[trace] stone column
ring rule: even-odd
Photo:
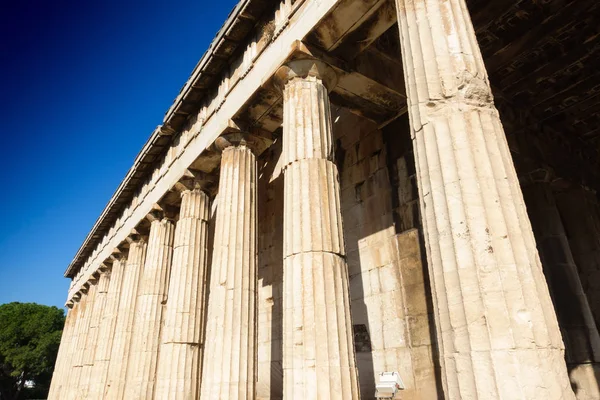
[[[140,238],[135,235],[131,239],[128,256],[124,271],[113,341],[112,345],[105,398],[113,400],[120,400],[124,398],[129,355],[130,354],[133,326],[135,315],[137,297],[140,279],[146,256],[147,245],[145,240]]]
[[[157,371],[155,399],[185,400],[198,398],[202,351],[207,274],[207,239],[210,210],[210,200],[207,194],[199,189],[183,191],[179,219],[175,229],[175,233],[172,268],[165,314],[165,324],[162,334]]]
[[[75,323],[77,316],[77,308],[72,304],[67,311],[67,314],[61,337],[60,347],[58,352],[52,379],[48,397],[49,400],[60,399],[60,392],[62,385],[62,381],[64,378],[64,369],[69,357],[69,348],[72,340]]]
[[[93,307],[86,339],[85,350],[83,356],[83,365],[81,373],[78,398],[85,399],[89,399],[88,395],[92,370],[95,358],[99,327],[105,305],[105,301],[109,286],[110,276],[110,272],[101,272],[96,287]]]
[[[97,290],[97,281],[95,277],[92,277],[89,283],[88,291],[83,298],[85,302],[85,306],[83,309],[82,319],[79,327],[77,343],[74,354],[72,368],[70,373],[67,399],[80,399],[81,395],[80,391],[82,386],[82,372],[85,354],[87,350],[86,346],[89,333],[89,328],[93,313],[95,297]]]
[[[556,196],[557,205],[566,231],[573,256],[579,272],[580,278],[595,320],[596,326],[600,329],[600,208],[598,204],[598,198],[596,194],[578,185],[559,192]]]
[[[582,286],[551,187],[548,182],[539,182],[524,186],[523,191],[545,274],[550,290],[566,349],[566,358],[570,379],[579,399],[600,399],[600,395],[595,368],[600,375],[600,337],[586,296]]]
[[[256,197],[257,180],[255,155],[245,142],[231,144],[221,137],[222,155],[212,263],[205,346],[201,387],[201,399],[253,399],[255,395],[256,367],[256,287],[257,283],[256,210],[257,206]]]
[[[156,375],[156,369],[159,352],[160,337],[163,320],[162,316],[167,293],[173,251],[174,223],[171,219],[163,218],[162,212],[155,214],[151,223],[146,259],[138,293],[131,348],[127,373],[127,380],[125,398],[130,399],[154,399],[154,386]]]
[[[574,399],[564,360],[564,347],[536,248],[535,241],[502,125],[495,107],[486,71],[464,0],[396,0],[400,37],[428,263],[445,395],[449,399],[490,399],[494,398],[543,399]]]
[[[78,293],[74,295],[73,316],[74,317],[72,331],[68,345],[65,360],[60,373],[61,375],[60,384],[54,397],[57,399],[63,399],[67,397],[69,388],[69,382],[73,365],[77,344],[78,336],[83,314],[82,293]]]
[[[126,260],[119,256],[113,256],[113,261],[110,273],[110,281],[98,333],[97,344],[92,372],[92,378],[88,399],[101,399],[104,397],[112,346],[114,338],[117,318],[117,314],[123,281],[123,276]]]
[[[278,71],[276,80],[283,89],[284,114],[283,129],[284,185],[284,221],[283,330],[284,397],[288,399],[359,399],[359,392],[352,331],[349,295],[349,282],[345,253],[340,203],[339,175],[333,157],[332,125],[329,100],[326,87],[332,87],[334,77],[324,64],[313,60],[293,61]]]

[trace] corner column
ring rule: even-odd
[[[128,362],[131,346],[133,326],[135,315],[137,297],[140,279],[146,256],[147,245],[146,240],[141,238],[137,235],[133,235],[129,240],[129,250],[127,260],[123,274],[123,279],[111,352],[105,399],[124,399]]]
[[[170,273],[173,249],[174,230],[175,226],[173,221],[160,215],[155,215],[150,228],[146,260],[142,274],[136,306],[136,314],[134,324],[131,349],[127,371],[127,381],[125,394],[127,399],[154,399],[154,387],[155,383],[161,331],[163,320],[163,309],[167,299],[168,282]]]
[[[210,288],[205,346],[200,399],[255,399],[256,368],[256,334],[257,232],[256,212],[257,208],[257,180],[255,155],[243,137],[233,141],[220,137],[217,142],[222,152]]]
[[[210,210],[210,200],[207,194],[198,188],[183,191],[179,218],[175,230],[173,258],[165,315],[165,323],[161,340],[158,367],[155,398],[160,399],[184,400],[198,398],[200,370],[201,370],[207,275],[207,241]]]
[[[119,303],[123,281],[124,268],[127,260],[117,255],[112,255],[112,261],[113,261],[110,273],[110,281],[98,334],[97,344],[92,372],[92,380],[90,386],[88,399],[102,399],[104,398],[113,341],[114,339]]]
[[[75,324],[77,317],[77,309],[71,300],[64,326],[59,349],[48,396],[49,400],[60,399],[60,392],[63,385],[63,380],[65,376],[64,372],[65,366],[69,359],[69,352],[70,344],[73,338]]]
[[[72,368],[77,347],[78,337],[84,311],[83,296],[81,292],[77,292],[73,297],[74,304],[72,309],[73,313],[73,324],[71,338],[68,345],[65,361],[61,369],[61,377],[60,384],[57,390],[55,398],[58,399],[62,399],[68,397],[69,387],[69,381],[72,374]]]
[[[396,0],[402,54],[422,214],[445,395],[449,399],[484,399],[507,398],[532,399],[574,399],[564,360],[564,346],[537,251],[535,241],[502,125],[495,107],[486,71],[464,0]]]
[[[335,77],[327,65],[315,60],[292,61],[277,72],[276,79],[283,90],[284,111],[283,136],[284,180],[284,245],[283,306],[283,346],[284,398],[289,399],[359,399],[359,392],[352,331],[349,295],[349,281],[345,253],[340,201],[340,194],[338,170],[333,160],[333,141],[329,99],[326,86],[333,87]]]

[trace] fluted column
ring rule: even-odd
[[[210,199],[201,189],[183,191],[179,218],[175,230],[173,258],[165,315],[165,323],[162,334],[159,356],[155,398],[163,400],[179,400],[198,399],[199,389],[199,375],[202,358],[203,333],[207,274],[207,243],[208,223],[210,212]]]
[[[257,183],[255,154],[245,144],[225,148],[222,153],[211,278],[201,390],[201,399],[253,399],[255,395],[256,367],[256,287],[257,282],[256,251],[256,210],[257,206],[256,197]]]
[[[101,399],[104,397],[113,340],[114,339],[119,303],[123,281],[123,276],[126,259],[118,257],[114,257],[110,273],[110,281],[101,319],[98,332],[97,344],[92,372],[92,378],[88,398],[89,400],[96,399]]]
[[[132,344],[127,372],[126,399],[152,399],[154,395],[154,389],[159,353],[160,337],[163,320],[163,308],[167,298],[168,282],[170,273],[173,249],[174,229],[174,222],[166,218],[152,220],[150,230],[147,254],[139,289],[136,307],[136,314],[132,338]]]
[[[570,386],[564,359],[564,347],[536,248],[535,241],[502,125],[494,104],[486,71],[464,0],[396,0],[402,54],[430,278],[445,395],[449,399],[571,399],[575,397]]]
[[[89,283],[88,292],[82,296],[82,301],[84,301],[84,306],[82,309],[81,324],[79,325],[77,337],[77,342],[73,356],[72,367],[70,372],[68,393],[65,399],[77,399],[81,398],[80,392],[82,383],[81,379],[85,353],[87,350],[86,346],[89,333],[89,328],[93,313],[95,297],[97,290],[97,280]]]
[[[130,354],[133,326],[135,314],[138,290],[141,276],[146,256],[147,243],[144,239],[135,238],[130,244],[127,260],[123,274],[123,279],[111,352],[105,399],[120,400],[124,398],[129,355]]]
[[[325,85],[333,85],[329,69],[323,64],[310,60],[294,61],[278,71],[279,84],[283,87],[284,116],[283,133],[284,180],[284,222],[283,333],[284,398],[289,399],[359,399],[359,392],[351,323],[348,274],[345,254],[340,202],[339,174],[333,159],[333,141],[329,99]]]
[[[566,349],[566,359],[571,382],[577,389],[577,399],[600,399],[595,369],[600,373],[600,336],[581,282],[564,227],[557,207],[553,192],[548,182],[538,182],[524,186],[523,191],[531,220],[544,271],[550,290]]]
[[[81,373],[78,398],[85,399],[89,399],[89,389],[92,369],[94,364],[100,322],[104,311],[106,296],[109,288],[110,276],[110,272],[101,272],[96,287],[93,307],[88,330],[83,358],[83,365]]]
[[[74,312],[74,318],[71,338],[63,367],[62,368],[60,385],[57,390],[56,399],[63,399],[68,396],[70,379],[75,355],[77,347],[78,336],[82,321],[84,307],[81,295],[81,293],[75,294],[80,298],[74,298],[74,304],[73,308]]]
[[[600,208],[598,204],[599,199],[595,193],[580,186],[574,186],[556,194],[556,201],[568,238],[573,255],[579,272],[580,278],[595,320],[596,325],[600,330]]]
[[[70,344],[73,338],[73,333],[77,316],[77,309],[73,304],[68,310],[61,338],[59,350],[56,361],[48,397],[49,400],[60,399],[60,394],[63,384],[65,364],[69,361],[69,352]]]

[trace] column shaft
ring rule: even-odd
[[[584,292],[578,272],[552,190],[548,183],[536,183],[523,188],[524,197],[526,201],[542,263],[566,348],[566,359],[571,382],[577,389],[577,399],[600,399],[600,394],[594,368],[600,372],[600,365],[596,364],[600,359],[600,337],[586,296]]]
[[[167,302],[165,312],[165,324],[162,334],[157,372],[156,399],[173,400],[197,399],[199,394],[199,373],[201,368],[205,302],[206,295],[207,245],[208,223],[210,211],[210,201],[207,195],[200,190],[189,190],[182,193],[180,216],[175,229],[173,259]]]
[[[88,399],[101,399],[104,397],[113,340],[114,339],[117,317],[125,264],[125,259],[116,259],[113,262],[110,274],[110,281],[98,333],[97,344],[92,372],[92,378]]]
[[[132,344],[127,372],[126,399],[152,399],[154,395],[154,389],[162,323],[163,308],[167,298],[168,283],[171,266],[173,249],[174,227],[173,221],[167,219],[157,220],[151,223],[147,254],[140,284],[136,306],[136,314],[132,338]]]
[[[564,347],[537,252],[532,231],[502,125],[494,105],[486,71],[464,0],[396,0],[405,78],[432,293],[445,394],[448,399],[470,398],[569,399],[574,398],[564,362]]]
[[[69,390],[67,399],[81,399],[82,377],[82,373],[85,354],[87,351],[87,339],[89,334],[89,330],[94,308],[95,295],[97,291],[97,282],[94,282],[89,285],[88,291],[84,298],[85,302],[85,306],[83,310],[82,320],[78,334],[77,346],[74,354],[71,375],[69,379]]]
[[[83,308],[82,298],[78,299],[72,308],[75,310],[71,339],[69,343],[69,346],[64,365],[63,364],[61,375],[62,375],[61,384],[57,392],[56,398],[61,399],[68,397],[70,379],[75,355],[77,347],[78,336],[83,317]]]
[[[595,320],[596,325],[600,330],[600,208],[598,204],[598,198],[596,194],[581,187],[575,187],[557,194],[556,199],[559,210],[568,238],[574,259],[578,268],[580,278]]]
[[[145,240],[139,240],[131,243],[126,265],[123,275],[123,279],[115,329],[111,352],[106,391],[105,399],[120,400],[124,398],[129,355],[130,352],[138,289],[146,255],[147,246]]]
[[[284,121],[283,156],[285,160],[284,173],[284,223],[283,342],[284,397],[291,399],[359,399],[359,393],[353,341],[348,291],[349,287],[342,226],[338,169],[333,161],[333,146],[330,107],[327,91],[321,80],[315,77],[302,78],[296,77],[286,82],[284,90]]]
[[[99,277],[95,292],[94,303],[90,320],[83,359],[83,365],[81,373],[80,381],[79,398],[85,399],[89,398],[89,391],[90,381],[92,377],[91,374],[94,362],[98,337],[98,332],[100,323],[104,309],[106,296],[108,290],[110,278],[110,273],[102,272]]]
[[[64,327],[62,332],[60,345],[56,361],[48,397],[49,400],[59,399],[62,382],[64,378],[64,369],[69,357],[69,347],[72,340],[73,332],[77,313],[74,307],[68,309]]]
[[[204,358],[201,386],[201,398],[212,399],[253,399],[255,395],[256,367],[256,256],[256,192],[257,182],[255,157],[250,149],[243,145],[236,147],[228,147],[222,152],[221,171],[211,276]]]

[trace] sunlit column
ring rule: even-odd
[[[73,338],[73,333],[75,324],[77,317],[77,306],[76,308],[72,301],[68,309],[64,327],[63,328],[59,350],[56,361],[54,371],[48,396],[49,400],[60,399],[60,391],[62,387],[62,381],[64,378],[64,369],[69,357],[69,350],[70,344]]]
[[[236,143],[221,140],[223,149],[222,154],[211,277],[201,389],[201,399],[253,399],[255,395],[256,367],[256,314],[257,256],[256,232],[257,188],[256,161],[255,155],[244,140]]]
[[[99,327],[105,307],[105,302],[110,280],[110,272],[100,272],[96,289],[93,307],[86,339],[85,350],[83,356],[83,365],[81,373],[78,398],[89,399],[89,390],[92,370],[94,363],[98,338]]]
[[[159,352],[160,337],[163,320],[162,314],[167,293],[173,251],[174,223],[171,219],[165,218],[159,213],[151,223],[146,258],[139,288],[136,306],[136,310],[127,375],[125,398],[130,399],[152,399],[154,395],[154,390]]]
[[[204,317],[207,281],[207,246],[208,224],[210,212],[210,200],[207,194],[199,189],[183,191],[179,217],[175,230],[173,257],[167,302],[165,312],[165,323],[161,338],[160,356],[158,361],[155,398],[163,400],[173,399],[182,400],[198,398],[201,360],[202,362]]]
[[[564,360],[564,346],[537,251],[535,241],[502,125],[495,107],[485,67],[466,5],[465,0],[396,0],[400,39],[428,263],[445,395],[449,399],[490,399],[494,398],[543,399],[574,399]]]
[[[326,85],[333,85],[335,77],[327,66],[315,60],[292,61],[277,72],[278,84],[283,87],[284,118],[283,126],[284,190],[284,222],[283,333],[284,397],[288,399],[356,399],[360,398],[352,332],[349,295],[349,281],[345,253],[340,201],[340,193],[338,169],[333,160],[333,143],[330,105]]]
[[[102,399],[104,395],[107,378],[113,340],[114,339],[119,303],[123,281],[123,276],[126,259],[118,255],[113,257],[113,261],[110,273],[110,281],[98,333],[97,344],[92,372],[92,377],[88,399]]]
[[[146,240],[140,238],[136,235],[131,238],[127,260],[123,274],[123,279],[111,352],[108,373],[107,385],[105,389],[105,399],[120,400],[124,397],[128,360],[131,346],[132,333],[139,285],[140,279],[146,256],[147,245]]]

